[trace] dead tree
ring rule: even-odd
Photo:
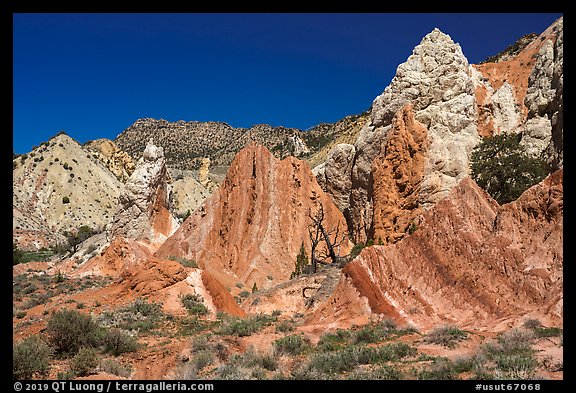
[[[330,259],[332,265],[340,267],[349,261],[349,255],[345,256],[341,256],[336,253],[336,249],[346,240],[346,232],[340,233],[340,224],[338,223],[336,228],[326,229],[324,221],[325,218],[323,206],[321,203],[314,215],[310,210],[308,216],[312,221],[308,228],[308,231],[311,242],[311,263],[312,273],[316,272],[318,263],[326,265],[331,265],[327,260]],[[321,242],[325,242],[325,247],[318,251],[318,246]]]

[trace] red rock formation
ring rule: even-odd
[[[409,225],[424,211],[419,207],[418,199],[420,188],[420,183],[423,181],[427,147],[428,143],[426,126],[415,120],[411,104],[408,104],[397,113],[392,122],[392,127],[387,136],[385,146],[376,157],[372,163],[373,183],[373,199],[374,213],[373,217],[375,242],[393,243],[402,238],[408,230]]]
[[[218,282],[208,271],[203,271],[201,275],[202,282],[206,290],[210,295],[215,308],[228,314],[240,317],[244,317],[246,314],[244,310],[240,307],[238,305],[235,300],[226,289],[223,285]]]
[[[168,183],[169,176],[162,148],[156,146],[150,141],[137,164],[136,168],[126,183],[123,192],[119,195],[118,203],[111,230],[111,236],[121,236],[126,238],[145,241],[151,244],[159,245],[169,236],[174,233],[179,224],[171,212],[170,203],[170,187]]]
[[[494,123],[492,105],[492,92],[497,90],[506,82],[512,87],[517,107],[520,109],[519,125],[525,122],[529,111],[524,102],[528,87],[528,80],[536,62],[540,49],[545,41],[549,39],[555,42],[557,37],[555,31],[551,26],[537,38],[527,45],[515,56],[499,62],[488,62],[472,66],[480,72],[493,91],[489,91],[486,84],[477,84],[475,92],[478,109],[478,134],[484,137],[493,135],[497,131]]]
[[[563,295],[562,290],[563,240],[563,174],[561,169],[528,190],[516,201],[500,206],[470,179],[463,180],[450,194],[422,216],[422,223],[414,233],[392,246],[375,246],[364,249],[360,255],[343,269],[339,285],[332,296],[309,318],[308,323],[315,324],[366,318],[372,313],[380,314],[424,328],[440,323],[453,323],[463,326],[504,328],[503,324],[513,322],[516,318],[529,316],[554,324],[561,323]]]
[[[239,291],[235,284],[242,283],[249,289],[256,283],[259,289],[263,289],[289,278],[294,266],[301,243],[310,251],[310,243],[307,229],[310,222],[308,215],[309,211],[315,212],[319,205],[323,204],[327,229],[334,228],[339,224],[342,232],[347,226],[341,213],[321,189],[310,169],[304,162],[292,157],[279,161],[263,146],[253,143],[238,153],[228,170],[225,180],[201,208],[197,209],[158,250],[156,255],[166,258],[172,255],[196,260],[201,268],[207,271],[226,287],[233,291]],[[343,255],[348,249],[342,249]]]

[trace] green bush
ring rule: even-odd
[[[196,261],[195,260],[191,260],[181,257],[174,256],[170,256],[168,259],[172,261],[173,261],[177,262],[186,267],[194,268],[198,268],[198,265]]]
[[[276,326],[276,332],[279,333],[285,333],[294,331],[296,327],[294,321],[292,320],[286,320],[279,322]]]
[[[520,143],[519,135],[512,133],[498,135],[484,139],[476,146],[472,152],[470,160],[471,176],[478,185],[485,190],[500,204],[507,203],[517,199],[523,192],[546,177],[551,169],[541,160],[527,155],[524,148]]]
[[[179,335],[184,336],[191,336],[197,334],[197,333],[208,329],[211,326],[205,321],[201,320],[197,317],[193,317],[191,318],[187,318],[179,320],[178,325],[179,332],[178,330]]]
[[[306,351],[310,346],[309,341],[300,335],[290,335],[285,337],[278,339],[274,341],[274,347],[275,351],[279,354],[298,355]]]
[[[346,379],[353,380],[401,380],[405,378],[403,374],[398,368],[391,366],[387,365],[383,365],[371,370],[356,370],[351,373]]]
[[[70,202],[70,200],[68,196],[64,196],[62,199],[62,203],[65,204],[69,204]]]
[[[534,335],[531,331],[515,329],[498,336],[495,342],[490,342],[481,346],[481,354],[495,363],[494,374],[503,379],[529,379],[533,377],[537,366],[536,351],[532,348]]]
[[[350,256],[353,260],[357,255],[359,255],[362,250],[367,247],[372,246],[374,245],[374,241],[373,239],[369,239],[366,243],[359,243],[353,246],[353,247],[350,252]]]
[[[329,333],[324,333],[320,338],[317,344],[317,350],[324,352],[334,351],[340,349],[346,342],[346,338],[342,337],[341,335]]]
[[[302,243],[298,254],[296,260],[295,265],[295,269],[291,274],[290,279],[292,279],[297,277],[304,273],[304,272],[307,268],[309,264],[309,260],[304,247],[304,244]]]
[[[275,322],[277,318],[264,314],[260,314],[246,318],[230,317],[224,321],[218,332],[220,335],[233,335],[241,337],[248,336],[259,331]]]
[[[453,326],[443,326],[433,330],[424,336],[423,341],[426,343],[440,345],[450,348],[455,348],[456,344],[461,341],[466,339],[468,337],[468,333]]]
[[[110,328],[104,335],[103,340],[102,338],[103,343],[104,351],[113,355],[117,356],[123,353],[132,352],[136,351],[138,349],[138,345],[137,341],[134,337],[127,333],[117,328]]]
[[[100,370],[101,370],[107,373],[126,378],[129,378],[132,372],[132,368],[128,365],[128,366],[123,365],[117,361],[113,359],[105,359],[100,362]]]
[[[156,328],[159,322],[164,316],[161,305],[157,303],[150,303],[138,297],[133,303],[118,309],[112,312],[104,312],[99,318],[106,327],[116,327],[124,330],[131,331],[146,332]]]
[[[325,374],[339,374],[343,372],[351,371],[357,364],[356,359],[350,355],[346,350],[319,354],[313,356],[305,367],[318,373]]]
[[[92,372],[98,366],[99,362],[98,354],[95,349],[91,348],[83,347],[78,352],[71,360],[71,369],[76,376],[85,376]]]
[[[13,347],[13,379],[23,380],[30,379],[36,374],[44,376],[50,371],[50,359],[53,352],[52,348],[48,345],[37,335],[33,335],[15,343]]]
[[[373,343],[378,342],[386,338],[389,334],[398,332],[396,323],[392,319],[387,319],[377,323],[371,323],[362,327],[358,330],[353,333],[353,343]]]
[[[209,313],[208,308],[203,304],[203,300],[199,295],[193,294],[187,294],[180,297],[181,302],[186,309],[187,309],[190,314],[199,315],[205,315]]]
[[[457,379],[457,373],[452,362],[448,359],[444,358],[436,358],[430,366],[423,369],[419,371],[417,375],[418,379],[423,380],[452,380]]]
[[[88,315],[82,314],[75,310],[61,310],[53,313],[47,325],[47,332],[50,342],[59,354],[70,355],[76,354],[81,347],[94,347],[98,346],[102,335],[102,331],[98,324]]]

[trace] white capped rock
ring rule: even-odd
[[[434,29],[415,48],[406,62],[398,66],[396,74],[392,81],[382,94],[374,100],[371,112],[371,119],[362,129],[354,145],[356,151],[352,169],[350,201],[351,220],[356,241],[365,241],[370,236],[372,216],[372,183],[371,164],[385,142],[392,118],[407,102],[412,104],[416,119],[427,127],[430,142],[419,201],[423,207],[427,207],[444,197],[455,185],[469,173],[468,164],[472,149],[479,141],[476,124],[478,118],[471,68],[459,45],[438,29]],[[329,177],[326,172],[327,182]]]
[[[168,182],[168,174],[162,147],[155,146],[150,140],[137,164],[136,168],[126,183],[123,192],[119,195],[118,204],[111,228],[111,235],[146,241],[157,245],[174,233],[178,226],[178,222],[172,213],[170,208],[171,188]]]

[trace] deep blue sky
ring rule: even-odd
[[[459,42],[470,63],[476,63],[502,50],[525,33],[542,33],[560,14],[167,14],[14,14],[14,113],[13,145],[15,153],[24,153],[62,130],[80,142],[103,137],[113,139],[137,119],[148,117],[170,120],[223,121],[239,128],[262,123],[305,129],[323,122],[334,122],[345,116],[366,110],[392,79],[399,64],[405,61],[422,38],[436,26]]]

